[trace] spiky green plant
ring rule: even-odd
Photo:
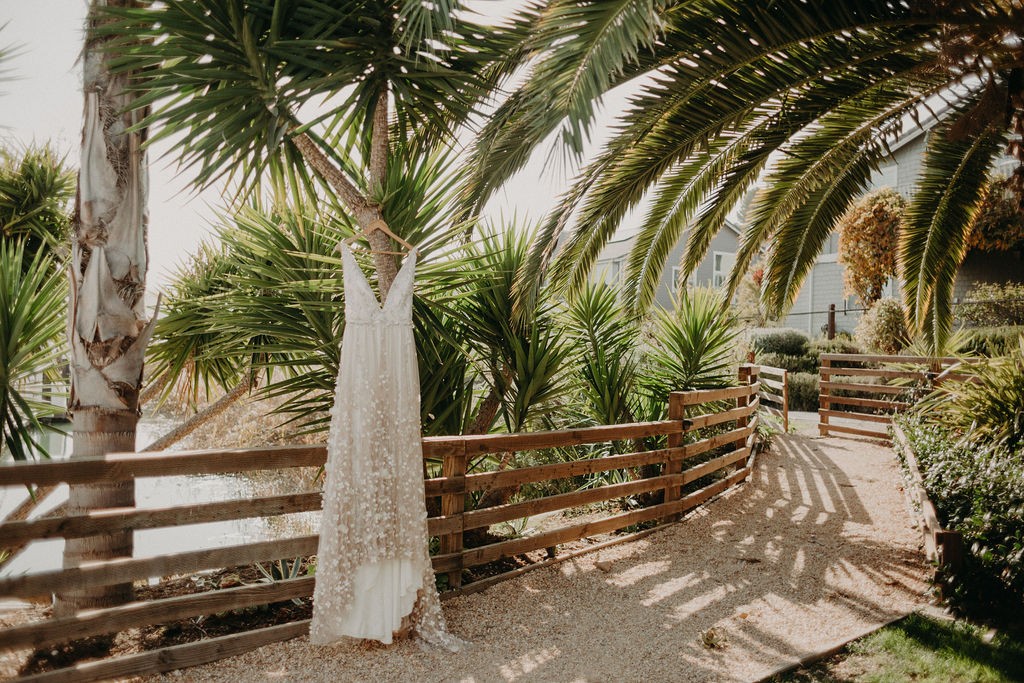
[[[117,20],[104,30],[112,48],[124,55],[118,62],[125,70],[140,73],[136,83],[142,94],[135,106],[154,105],[143,123],[156,131],[151,140],[175,139],[178,159],[195,170],[196,183],[203,186],[220,177],[234,178],[242,195],[256,194],[262,179],[295,177],[303,184],[318,183],[365,233],[374,250],[374,263],[382,293],[387,293],[397,269],[390,236],[374,227],[390,203],[385,180],[391,169],[408,163],[401,151],[413,145],[425,149],[452,138],[453,130],[470,119],[496,82],[518,63],[526,17],[503,29],[483,27],[457,0],[440,2],[353,0],[172,0],[113,11]],[[413,237],[396,227],[392,230],[409,241]]]
[[[1005,442],[1012,451],[1024,443],[1024,337],[1020,337],[1016,350],[1005,356],[988,359],[978,359],[956,367],[957,372],[965,375],[965,379],[947,380],[938,385],[933,393],[914,408],[914,412],[922,421],[939,424],[964,438],[968,443],[981,442]]]
[[[738,334],[734,318],[725,304],[719,291],[699,288],[682,292],[674,309],[655,312],[651,334],[651,348],[648,358],[644,383],[651,396],[666,402],[669,392],[720,387],[734,385],[733,346]]]
[[[57,253],[66,251],[69,226],[68,203],[75,190],[75,175],[49,146],[29,147],[16,154],[0,150],[0,232],[4,240],[24,239],[26,266],[40,250]]]
[[[151,383],[165,378],[176,380],[165,382],[164,397],[169,396],[176,386],[184,393],[183,398],[192,404],[209,395],[214,387],[226,390],[238,381],[241,374],[249,369],[240,350],[249,346],[247,337],[234,335],[222,329],[218,332],[210,323],[221,313],[220,300],[231,288],[229,277],[238,270],[224,244],[203,243],[189,261],[177,270],[163,302],[163,314],[157,323],[153,340],[147,350],[147,371]],[[225,354],[222,350],[236,343],[240,353]],[[221,339],[220,334],[229,334],[230,340]]]
[[[64,409],[45,399],[44,390],[52,396],[61,394],[65,381],[60,377],[59,366],[66,353],[64,338],[67,286],[60,256],[69,226],[68,205],[74,191],[74,176],[51,150],[46,146],[28,148],[17,154],[4,152],[0,167],[0,287],[0,415],[2,421],[3,453],[18,459],[48,455],[37,434],[54,428],[45,418],[63,414]]]
[[[461,302],[460,310],[466,321],[467,338],[480,373],[490,389],[478,411],[475,431],[487,432],[493,424],[487,419],[488,405],[497,405],[507,431],[521,431],[534,419],[544,414],[567,390],[565,367],[570,351],[564,332],[555,320],[553,303],[543,295],[531,308],[517,311],[515,307],[514,284],[522,269],[528,253],[529,233],[508,228],[503,231],[489,231],[467,247],[466,267],[474,276],[469,278],[468,289]]]
[[[571,339],[575,340],[576,352],[573,358],[575,369],[579,376],[581,405],[586,419],[594,424],[611,424],[634,421],[639,414],[638,397],[636,392],[640,362],[639,353],[640,327],[637,319],[626,312],[619,298],[618,290],[604,283],[590,283],[572,302],[565,314],[567,330]]]
[[[64,409],[44,399],[44,386],[47,382],[58,385],[63,383],[59,370],[59,363],[66,353],[64,338],[67,288],[66,277],[46,251],[40,250],[29,258],[25,240],[0,240],[0,423],[2,427],[2,455],[22,460],[49,454],[36,434],[54,429],[44,418],[63,414]]]

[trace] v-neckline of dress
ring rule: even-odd
[[[396,284],[403,275],[407,268],[415,261],[418,254],[417,250],[410,251],[398,271],[386,298],[382,304],[378,298],[368,280],[356,261],[351,249],[348,244],[341,242],[342,245],[349,259],[349,264],[352,268],[355,276],[360,281],[366,292],[373,302],[377,312],[381,312],[385,311],[389,303],[394,297],[391,296]]]

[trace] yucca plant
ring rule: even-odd
[[[268,380],[261,395],[284,398],[277,410],[304,431],[326,430],[338,366],[344,315],[343,288],[336,242],[352,234],[355,226],[346,213],[321,197],[307,194],[301,184],[293,183],[289,196],[299,204],[293,209],[247,207],[221,219],[217,249],[204,248],[198,266],[182,273],[167,304],[168,314],[160,323],[151,359],[156,369],[174,374],[192,368],[194,390],[200,377],[225,389],[245,376],[259,374]],[[458,181],[444,152],[420,154],[409,149],[405,164],[389,165],[383,189],[387,199],[381,210],[389,224],[419,245],[414,316],[420,365],[424,429],[427,434],[463,432],[473,402],[461,328],[450,307],[467,276],[451,246],[460,242],[465,226],[451,222],[448,208]]]
[[[67,284],[65,274],[58,268],[55,260],[44,250],[38,250],[30,259],[24,239],[8,240],[0,240],[0,420],[2,424],[3,456],[20,460],[49,455],[37,434],[54,428],[45,418],[64,414],[64,409],[44,399],[44,384],[49,383],[59,385],[63,384],[59,369],[66,352],[65,327]]]
[[[48,147],[36,147],[17,153],[0,152],[0,270],[0,393],[0,419],[2,423],[2,454],[19,460],[48,454],[37,434],[56,428],[44,418],[62,415],[65,410],[44,399],[44,389],[51,396],[59,395],[66,384],[58,369],[66,357],[65,324],[67,285],[60,254],[66,252],[63,244],[69,229],[68,205],[74,193],[74,176],[64,164]]]
[[[733,315],[725,305],[720,291],[700,288],[689,290],[683,290],[674,309],[655,312],[650,335],[651,347],[645,369],[645,387],[653,399],[667,402],[668,394],[673,391],[707,389],[733,385],[735,381],[733,355],[733,348],[738,332]]]
[[[26,267],[38,251],[46,251],[54,254],[65,253],[69,227],[68,202],[75,192],[75,175],[49,146],[27,148],[17,155],[0,151],[0,231],[4,240],[23,239]]]
[[[528,255],[529,233],[512,229],[487,232],[466,248],[466,267],[473,275],[459,309],[465,318],[467,335],[474,361],[489,389],[478,410],[473,432],[485,433],[490,430],[496,417],[500,416],[508,432],[521,431],[551,408],[566,391],[565,366],[570,350],[563,331],[555,320],[553,303],[542,295],[531,308],[516,311],[514,286]]]
[[[579,378],[581,406],[586,420],[593,424],[611,424],[634,421],[638,413],[636,389],[639,364],[640,325],[635,317],[628,314],[620,300],[618,290],[605,283],[589,283],[570,304],[565,313],[567,332],[576,345],[573,360]]]
[[[226,390],[239,381],[246,365],[241,353],[226,355],[219,351],[238,343],[239,350],[248,346],[248,338],[240,338],[222,329],[220,334],[230,334],[230,340],[221,339],[211,324],[221,313],[220,299],[231,287],[229,277],[237,271],[237,265],[223,243],[206,242],[200,245],[187,264],[180,267],[173,277],[163,304],[162,316],[157,322],[153,340],[147,350],[148,382],[163,385],[163,397],[170,395],[177,387],[180,399],[192,404],[208,397],[215,388]]]
[[[397,269],[390,237],[380,230],[369,230],[378,220],[388,222],[386,177],[392,168],[409,162],[401,154],[410,142],[425,149],[451,138],[454,129],[468,121],[489,93],[494,82],[513,68],[521,51],[521,26],[484,27],[459,2],[427,3],[404,0],[381,2],[366,0],[171,0],[114,12],[118,20],[106,30],[113,49],[123,52],[122,67],[142,74],[135,83],[143,94],[136,106],[156,105],[144,123],[154,128],[153,140],[179,135],[178,158],[196,169],[196,182],[202,186],[219,177],[234,177],[243,193],[254,193],[267,168],[284,177],[315,178],[372,243],[380,291],[386,295]],[[413,236],[393,225],[393,231],[413,242]]]
[[[618,289],[602,282],[589,284],[571,303],[563,314],[569,338],[575,344],[572,362],[575,390],[572,398],[566,407],[579,424],[594,425],[624,423],[645,419],[643,411],[645,403],[639,389],[640,352],[641,338],[639,321],[627,312],[622,304]],[[646,449],[648,440],[637,439],[630,442],[614,442],[565,451],[564,458],[597,457]],[[636,479],[634,471],[612,470],[587,476],[582,487],[594,487]],[[648,468],[648,474],[654,475],[655,468]]]
[[[958,434],[967,442],[1004,442],[1011,451],[1024,444],[1024,337],[1020,337],[1016,350],[1005,356],[988,359],[976,359],[957,368],[957,372],[966,375],[964,379],[946,380],[937,386],[935,391],[912,410],[925,423],[941,424],[944,428]]]

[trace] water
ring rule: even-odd
[[[140,508],[154,508],[294,493],[317,490],[318,485],[312,481],[313,472],[306,470],[216,475],[195,475],[137,479],[136,484],[136,505]],[[314,533],[319,519],[319,512],[306,512],[267,518],[246,519],[135,531],[135,556],[140,558],[191,550],[205,549]],[[64,540],[35,541],[0,571],[0,576],[57,569],[61,568]],[[148,444],[174,426],[174,421],[163,418],[144,417],[138,425],[137,444]],[[7,514],[27,497],[24,488],[0,488],[0,516]],[[47,435],[48,447],[54,459],[69,457],[71,448],[69,436]],[[67,486],[61,486],[43,502],[33,517],[42,516],[67,499]]]

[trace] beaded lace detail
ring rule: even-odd
[[[462,642],[448,633],[438,597],[428,547],[420,424],[419,379],[412,324],[413,277],[417,253],[411,253],[397,275],[385,303],[381,306],[347,246],[342,244],[346,322],[328,441],[325,484],[310,639],[315,644],[332,644],[346,636],[391,642],[391,633],[409,625],[421,640],[455,650]]]

